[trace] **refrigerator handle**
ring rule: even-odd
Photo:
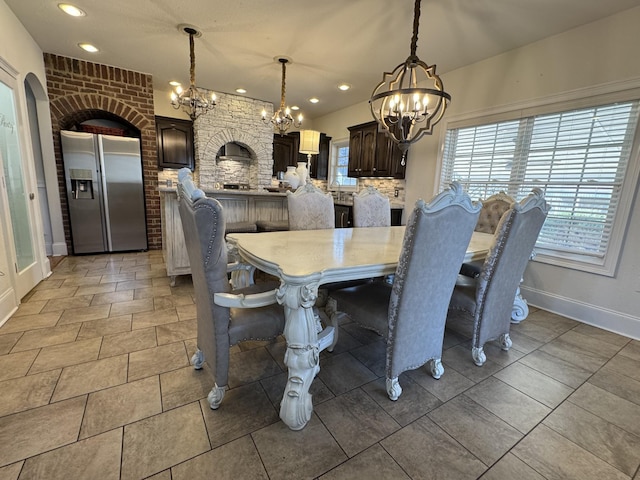
[[[108,194],[107,189],[106,173],[104,162],[104,153],[102,141],[102,136],[98,134],[98,153],[100,170],[99,174],[102,188],[102,199],[104,204],[105,224],[108,251],[112,251],[112,241],[110,219]]]

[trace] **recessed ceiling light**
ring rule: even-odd
[[[180,86],[182,84],[179,82],[174,80],[169,82],[170,85],[176,87],[176,86]]]
[[[235,91],[238,93],[243,94],[247,93],[247,90],[243,88],[237,88]]]
[[[309,99],[309,102],[314,104],[319,103],[319,99],[314,97],[313,97]]]
[[[90,44],[86,43],[81,43],[77,45],[84,50],[91,53],[95,53],[99,51],[96,47]]]
[[[351,87],[351,85],[346,83],[342,83],[344,84],[339,84],[338,87],[341,91],[346,91],[350,89]]]
[[[58,3],[58,9],[59,8],[66,13],[71,16],[78,17],[85,16],[86,14],[84,11],[73,5],[64,3],[60,3],[59,5]]]
[[[294,105],[290,107],[290,109],[296,111],[300,110],[300,107],[296,105]]]

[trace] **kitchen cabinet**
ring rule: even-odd
[[[334,204],[335,222],[335,228],[349,228],[353,226],[352,221],[352,207],[347,205]]]
[[[285,194],[273,193],[245,193],[240,190],[231,190],[227,191],[207,192],[207,196],[215,198],[221,203],[225,214],[225,219],[228,223],[245,222],[254,223],[259,220],[280,221],[288,219],[287,198]],[[170,277],[170,285],[175,286],[176,276],[190,274],[191,268],[185,244],[184,234],[178,208],[177,190],[162,186],[159,190],[161,201],[161,222],[163,255],[168,276]]]
[[[283,172],[287,170],[287,166],[296,166],[298,159],[299,137],[291,135],[286,135],[274,134],[273,139],[273,176],[276,176],[277,172]]]
[[[274,133],[273,146],[273,176],[276,176],[277,172],[281,171],[285,172],[288,165],[297,166],[297,162],[307,162],[307,155],[299,153],[299,132],[295,131],[283,136]],[[331,138],[322,132],[320,138],[319,151],[319,155],[312,155],[311,169],[310,174],[311,178],[326,180],[328,177],[328,167],[330,152],[330,144]]]
[[[349,152],[348,175],[350,177],[374,176],[376,155],[377,124],[374,121],[367,124],[349,127],[350,136],[349,145]]]
[[[349,228],[353,227],[353,209],[352,205],[348,205],[336,203],[334,204],[335,220],[335,228]],[[401,226],[403,208],[393,207],[391,209],[391,226]]]
[[[391,208],[391,226],[398,226],[402,225],[402,220],[403,208]]]
[[[376,121],[349,127],[350,136],[349,147],[349,157],[348,176],[353,177],[391,177],[400,179],[405,177],[405,168],[402,164],[402,153],[395,143],[383,133],[378,132],[378,125]]]
[[[156,125],[158,160],[158,167],[161,169],[167,168],[178,169],[186,167],[193,171],[195,167],[192,121],[186,120],[155,116]]]
[[[322,180],[328,180],[328,169],[330,154],[330,147],[331,137],[328,137],[325,133],[320,133],[319,152],[317,155],[312,155],[312,159],[311,172],[310,171],[311,178]],[[303,156],[306,161],[306,155],[300,154],[302,156]]]

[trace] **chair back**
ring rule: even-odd
[[[483,201],[483,204],[475,231],[485,233],[495,233],[497,227],[503,215],[515,202],[514,198],[502,191],[489,197]]]
[[[354,227],[383,227],[391,225],[391,219],[390,202],[388,197],[382,194],[374,187],[370,185],[367,186],[357,194],[353,196],[353,221]]]
[[[473,344],[477,347],[509,331],[514,298],[537,239],[550,207],[546,202],[542,190],[536,188],[519,203],[514,203],[503,216],[496,230],[494,242],[485,260],[476,288],[475,325]]]
[[[228,332],[230,315],[229,308],[214,304],[214,294],[232,291],[227,276],[227,250],[224,238],[225,223],[221,204],[215,199],[206,197],[203,192],[194,185],[190,175],[184,175],[177,185],[178,197],[178,206],[188,254],[196,299],[198,348],[202,351],[211,370],[215,374],[217,385],[227,385],[227,378],[219,378],[225,376],[228,368],[229,348]]]
[[[481,203],[471,201],[458,182],[454,182],[450,187],[435,197],[427,204],[422,200],[418,201],[407,222],[402,248],[390,298],[389,309],[387,364],[387,378],[396,377],[404,371],[422,365],[431,359],[440,358],[449,301],[463,260],[479,215]]]
[[[288,191],[287,194],[289,225],[289,230],[301,230],[324,229],[335,228],[335,216],[333,199],[330,194],[323,192],[310,183],[298,188],[294,193]]]

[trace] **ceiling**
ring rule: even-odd
[[[285,55],[293,61],[287,67],[286,97],[288,105],[299,105],[305,117],[312,118],[367,100],[385,71],[391,71],[409,56],[414,6],[413,0],[112,0],[69,0],[87,13],[85,17],[70,17],[58,9],[56,0],[4,0],[45,52],[67,56],[152,74],[155,89],[170,91],[169,80],[189,83],[189,37],[177,28],[179,24],[195,25],[203,34],[195,40],[197,86],[232,94],[238,86],[247,89],[246,96],[280,104],[281,65],[273,59]],[[639,0],[422,0],[417,55],[427,64],[436,64],[439,75],[455,69],[639,5]],[[93,55],[83,51],[76,45],[85,41],[101,49]],[[340,92],[336,86],[343,82],[353,85],[348,92]],[[307,101],[315,96],[321,101],[314,105]]]

